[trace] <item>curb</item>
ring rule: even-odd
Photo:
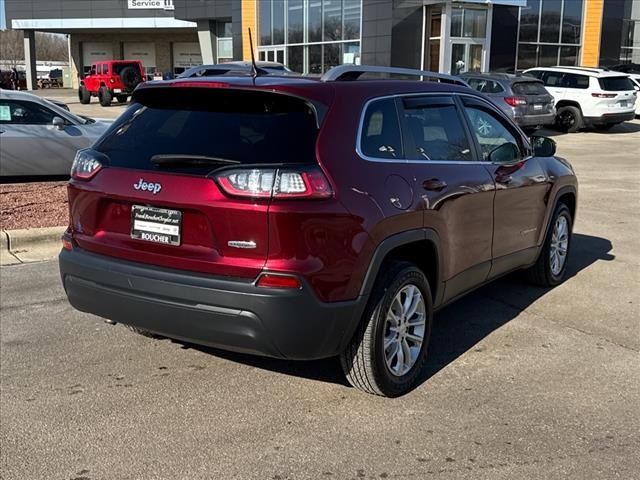
[[[52,227],[12,230],[3,230],[0,235],[0,250],[1,254],[0,261],[0,265],[8,265],[53,259],[60,252],[60,239],[67,227],[60,227]]]

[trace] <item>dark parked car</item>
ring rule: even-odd
[[[192,67],[179,74],[177,78],[183,78],[206,77],[222,75],[233,73],[249,73],[252,68],[251,62],[243,61],[235,61],[216,64],[203,65]],[[278,75],[299,75],[280,63],[272,62],[256,62],[256,67],[264,71],[263,73]]]
[[[554,123],[556,114],[553,96],[546,90],[542,81],[529,76],[517,74],[489,73],[465,73],[460,76],[473,88],[486,95],[490,98],[519,125],[526,129],[533,129]]]
[[[134,92],[132,105],[94,146],[77,154],[69,186],[70,220],[59,259],[62,279],[69,301],[77,309],[128,325],[137,331],[242,352],[295,360],[339,356],[350,384],[372,394],[398,396],[413,387],[426,361],[433,312],[480,285],[523,267],[538,285],[555,286],[565,278],[577,201],[576,177],[568,161],[555,157],[555,143],[543,137],[526,138],[507,115],[485,97],[453,77],[427,72],[350,65],[333,68],[321,78],[228,76],[213,82],[205,78],[146,83]],[[359,80],[361,74],[373,72],[421,75],[437,81]]]

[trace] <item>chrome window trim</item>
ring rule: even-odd
[[[486,104],[492,111],[497,113],[509,122],[512,122],[494,107],[489,101],[477,95],[460,92],[416,92],[412,93],[405,93],[381,96],[369,99],[363,106],[360,116],[356,141],[356,148],[355,150],[359,157],[366,161],[377,163],[414,164],[431,165],[445,164],[456,165],[495,165],[491,162],[482,160],[471,160],[467,161],[453,160],[426,160],[392,159],[373,157],[364,154],[361,149],[361,143],[365,117],[365,114],[370,104],[378,100],[393,99],[414,96],[441,96],[445,95],[456,96],[466,96],[480,101]],[[524,161],[533,157],[530,154],[519,161]],[[528,142],[521,134],[522,141],[529,147]],[[402,130],[402,125],[400,125],[401,136],[403,135]],[[396,108],[397,116],[399,113]]]

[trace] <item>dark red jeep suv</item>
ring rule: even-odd
[[[339,356],[350,384],[375,395],[398,396],[412,388],[426,360],[433,312],[477,287],[514,270],[526,268],[535,282],[550,287],[564,280],[576,207],[577,181],[570,164],[555,156],[555,143],[543,137],[528,138],[491,101],[453,77],[412,70],[341,65],[319,78],[236,75],[143,84],[134,93],[131,106],[93,147],[77,153],[69,185],[70,225],[63,239],[60,267],[65,290],[73,307],[129,326],[137,331],[230,350],[294,360]],[[377,74],[413,76],[414,80],[366,79]]]

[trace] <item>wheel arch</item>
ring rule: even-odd
[[[555,194],[552,201],[549,202],[549,208],[545,220],[544,231],[539,240],[539,249],[542,250],[542,247],[546,238],[553,219],[553,215],[559,203],[561,202],[566,204],[570,211],[572,216],[572,225],[575,225],[575,220],[577,208],[577,189],[572,185],[566,185],[559,188]]]
[[[374,253],[361,288],[360,296],[369,296],[380,273],[391,260],[408,261],[418,266],[424,273],[428,280],[434,305],[438,305],[444,290],[441,282],[442,268],[442,260],[440,238],[436,231],[432,229],[417,229],[399,233],[388,237],[379,244]]]
[[[566,106],[570,106],[578,108],[582,113],[581,105],[578,102],[570,100],[560,100],[555,106],[557,110],[558,109]]]

